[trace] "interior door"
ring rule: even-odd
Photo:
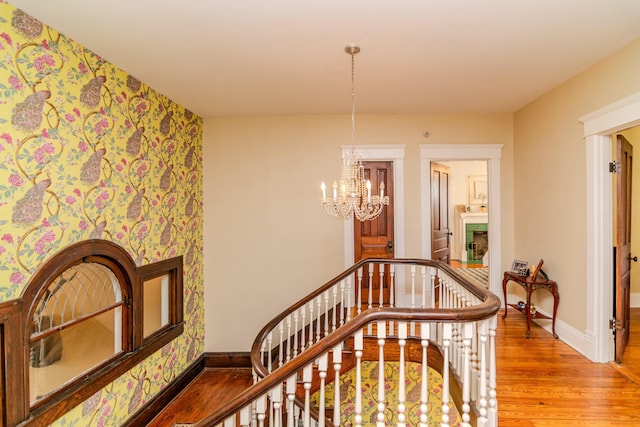
[[[382,258],[386,259],[394,257],[394,215],[393,202],[394,204],[392,162],[363,162],[366,177],[370,180],[372,189],[379,189],[380,183],[384,183],[385,193],[390,199],[389,205],[384,207],[380,216],[373,220],[362,222],[354,219],[354,262],[367,258]],[[371,302],[380,302],[380,293],[382,289],[382,301],[387,304],[390,300],[390,294],[388,272],[385,272],[385,277],[381,285],[377,265],[373,272]],[[369,302],[369,270],[363,271],[362,291],[360,295],[360,301],[365,304]]]
[[[622,362],[622,357],[629,339],[630,332],[629,328],[630,322],[630,279],[631,255],[630,251],[631,245],[631,215],[632,175],[633,147],[622,135],[618,135],[616,143],[617,160],[620,166],[616,178],[616,218],[615,283],[615,305],[614,309],[615,329],[615,357],[617,362]]]
[[[450,238],[452,234],[449,222],[449,184],[450,168],[444,165],[432,162],[431,167],[431,225],[432,229],[431,246],[431,259],[449,264],[450,260]]]

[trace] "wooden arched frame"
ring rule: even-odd
[[[110,241],[94,239],[80,242],[69,246],[52,257],[36,271],[25,288],[20,299],[0,303],[0,342],[2,346],[0,376],[3,380],[0,389],[0,417],[3,425],[48,425],[164,346],[183,332],[183,265],[182,256],[139,267],[124,249]],[[31,323],[35,310],[50,284],[68,269],[83,263],[101,264],[112,272],[120,286],[122,317],[122,350],[111,358],[84,373],[82,377],[67,383],[50,395],[31,405],[29,395],[29,350]],[[169,323],[149,336],[144,338],[142,321],[143,315],[144,282],[153,278],[167,275],[169,283]]]

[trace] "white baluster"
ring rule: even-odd
[[[325,353],[319,357],[318,362],[318,373],[320,380],[320,389],[319,410],[319,414],[318,427],[325,427],[325,410],[326,406],[325,395],[325,380],[327,375],[328,361],[328,353]]]
[[[236,419],[235,415],[232,415],[224,420],[223,423],[223,427],[235,427],[236,425]]]
[[[431,275],[431,307],[434,308],[436,307],[436,277],[435,275]]]
[[[463,324],[463,351],[464,355],[462,371],[462,380],[463,384],[462,395],[462,421],[461,426],[466,427],[470,427],[470,385],[471,367],[470,358],[472,333],[473,333],[472,323],[468,322]]]
[[[332,289],[333,300],[332,315],[332,331],[335,331],[337,327],[337,312],[338,308],[337,301],[337,293],[338,289],[337,285],[334,285]]]
[[[443,323],[443,363],[442,376],[443,384],[441,400],[442,398],[442,420],[441,427],[449,427],[449,414],[450,410],[449,401],[450,390],[449,383],[449,355],[452,333],[452,325],[449,323]]]
[[[267,395],[265,394],[261,396],[256,400],[256,410],[258,425],[259,427],[263,427],[264,425],[264,421],[266,417],[267,397]]]
[[[313,365],[309,364],[303,368],[303,386],[305,395],[304,396],[304,419],[303,423],[304,427],[310,427],[310,391],[312,379],[312,375]]]
[[[390,287],[389,285],[390,291],[390,305],[391,307],[395,307],[396,302],[395,298],[396,294],[396,290],[395,271],[395,266],[394,264],[390,264]]]
[[[273,409],[273,416],[272,420],[274,427],[282,427],[282,394],[283,392],[282,387],[282,383],[279,383],[272,389],[271,394],[271,401]],[[269,424],[271,425],[271,421]]]
[[[400,351],[399,352],[399,367],[398,390],[398,408],[397,412],[398,420],[398,427],[402,427],[406,426],[406,407],[405,403],[406,399],[405,384],[405,354],[404,354],[407,336],[407,323],[402,321],[398,323],[398,343]]]
[[[289,362],[291,358],[291,315],[288,315],[286,319],[287,329],[287,333],[286,344],[287,342],[286,349],[286,361]]]
[[[411,308],[415,308],[415,281],[415,277],[416,269],[415,265],[412,265],[410,269],[411,275]]]
[[[272,347],[273,333],[269,332],[267,339],[267,349],[268,347],[267,356],[267,369],[270,374],[272,371]]]
[[[298,354],[298,326],[299,314],[297,310],[293,312],[294,325],[294,329],[293,327],[294,333],[294,343],[293,348],[294,346],[293,355],[294,359]]]
[[[427,281],[426,266],[422,266],[421,268],[422,276],[422,304],[421,306],[423,309],[427,307],[426,305],[427,285]]]
[[[357,300],[357,313],[360,314],[362,310],[361,311],[362,301],[362,275],[363,275],[362,271],[362,267],[358,269],[357,274],[358,291]]]
[[[329,332],[329,291],[327,291],[323,293],[325,306],[324,321],[324,337],[328,336]]]
[[[307,328],[306,319],[306,304],[301,307],[301,318],[302,322],[301,335],[301,341],[300,345],[301,353],[303,352],[306,347],[306,326]]]
[[[346,311],[347,309],[346,320],[347,322],[351,320],[351,311],[352,307],[351,303],[352,291],[352,287],[351,276],[347,277],[347,288],[346,292],[347,298]]]
[[[284,362],[283,357],[283,340],[284,326],[282,322],[280,322],[279,325],[280,338],[279,345],[279,366],[282,366]]]
[[[317,313],[316,334],[316,342],[320,341],[321,335],[321,320],[322,306],[321,308],[322,300],[322,295],[319,295],[316,300],[317,306]]]
[[[356,380],[355,413],[354,423],[356,427],[361,427],[363,419],[362,416],[362,389],[361,366],[361,361],[363,353],[363,334],[361,329],[354,334],[354,347],[356,359]]]
[[[489,412],[488,416],[489,420],[489,425],[494,426],[498,426],[498,403],[496,397],[496,349],[495,340],[497,324],[497,315],[490,318],[489,337],[489,350],[490,354],[489,359]]]
[[[247,405],[240,410],[240,426],[242,427],[246,427],[250,426],[251,414],[251,405]]]
[[[342,343],[333,348],[332,353],[333,362],[334,370],[334,415],[333,422],[335,426],[341,426],[341,408],[340,385],[340,373],[342,358]]]
[[[385,265],[387,264],[380,263],[379,265],[378,263],[379,273],[379,306],[382,307],[384,303],[384,291],[383,293],[384,285],[384,275]]]
[[[288,403],[287,420],[287,426],[295,426],[294,421],[294,416],[296,407],[294,402],[295,398],[296,386],[297,378],[296,374],[295,374],[287,378],[286,383],[286,394]]]
[[[489,330],[489,320],[481,320],[478,325],[479,349],[479,359],[480,365],[478,377],[479,381],[478,389],[479,399],[478,397],[479,415],[477,425],[479,427],[485,427],[489,425],[487,416],[488,414],[487,387],[487,378],[488,374],[487,369],[487,354],[486,350]]]
[[[421,373],[420,416],[420,427],[428,427],[428,385],[429,381],[428,374],[428,353],[427,353],[429,342],[431,328],[429,323],[423,322],[420,329],[421,333],[422,360]]]
[[[348,310],[348,303],[346,306],[345,289],[345,280],[343,279],[340,284],[340,308],[341,306],[340,315],[340,326],[344,325],[345,321],[345,311]]]
[[[368,264],[368,286],[369,290],[368,297],[368,308],[370,309],[372,308],[373,298],[373,284],[374,264]]]
[[[309,340],[308,344],[310,348],[313,344],[314,340],[314,304],[313,300],[309,302],[309,313],[310,311],[309,320]]]
[[[376,420],[376,425],[379,427],[385,427],[385,366],[384,349],[386,334],[386,326],[385,321],[377,321],[377,334],[379,350],[379,362],[378,385],[378,400]]]

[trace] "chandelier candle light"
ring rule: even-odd
[[[353,217],[362,222],[375,219],[380,215],[385,205],[389,205],[389,197],[384,195],[384,183],[380,182],[380,195],[371,195],[371,181],[366,179],[363,165],[359,155],[355,150],[355,92],[354,55],[361,51],[358,45],[350,45],[345,47],[345,52],[351,55],[352,111],[351,121],[352,125],[352,146],[351,151],[343,155],[340,182],[334,181],[332,196],[328,198],[326,192],[327,188],[323,181],[321,185],[322,197],[322,203],[326,212],[337,219],[345,220]]]

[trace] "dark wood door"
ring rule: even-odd
[[[620,166],[616,178],[616,237],[615,300],[614,314],[615,322],[615,357],[617,362],[622,362],[622,358],[629,339],[630,332],[629,328],[630,322],[630,299],[631,237],[631,217],[632,211],[631,206],[632,184],[633,146],[622,136],[617,135],[616,145],[617,160]]]
[[[363,162],[366,177],[371,181],[372,187],[377,195],[380,183],[384,183],[385,193],[390,199],[389,205],[384,207],[380,216],[373,220],[362,222],[354,219],[354,262],[368,258],[394,258],[394,211],[393,206],[394,200],[392,162]],[[373,272],[372,291],[371,300],[375,303],[379,302],[381,288],[383,293],[382,297],[383,303],[389,303],[390,297],[388,271],[381,285],[377,265]],[[362,292],[359,299],[363,303],[369,303],[369,271],[366,269],[363,273]]]
[[[431,229],[432,233],[431,242],[431,259],[449,264],[450,258],[450,238],[452,234],[449,222],[449,179],[450,171],[449,167],[436,163],[431,162]]]

